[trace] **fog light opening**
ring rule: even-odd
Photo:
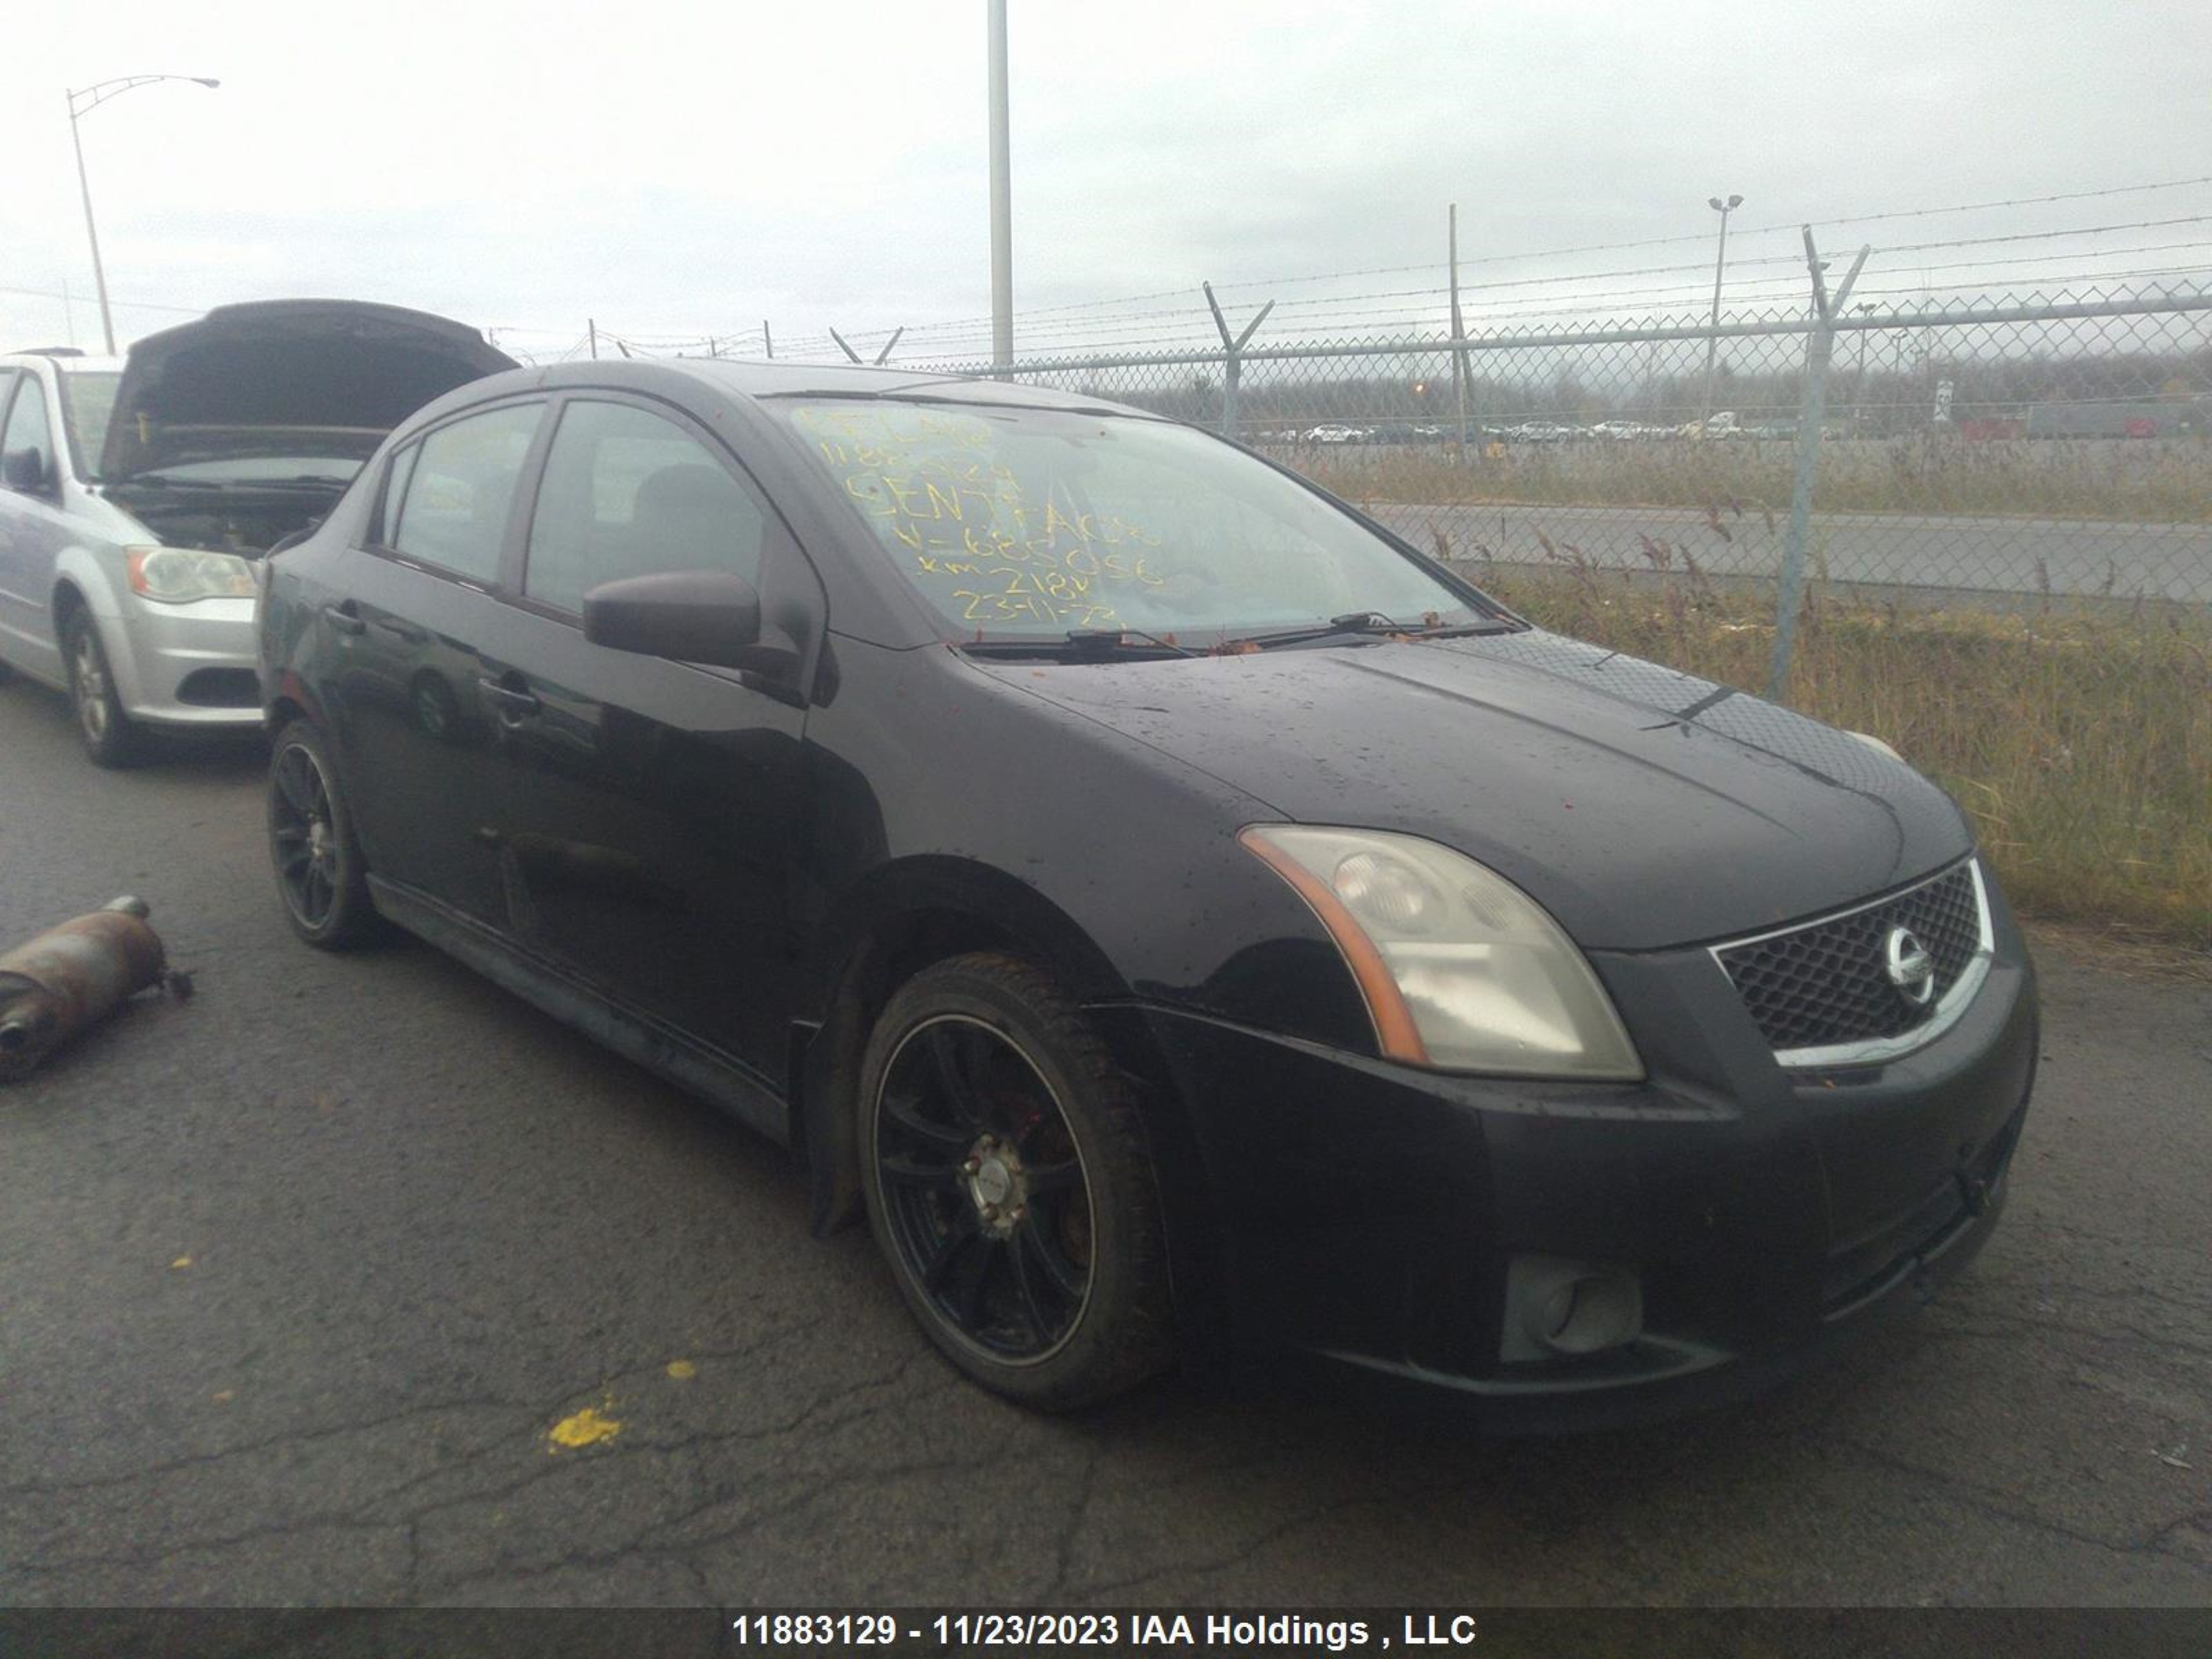
[[[1642,1334],[1641,1280],[1633,1271],[1551,1258],[1522,1256],[1514,1258],[1508,1273],[1508,1304],[1501,1357],[1509,1361],[1593,1354],[1634,1342]]]

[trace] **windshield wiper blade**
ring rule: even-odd
[[[1157,659],[1163,657],[1189,657],[1201,654],[1170,640],[1134,629],[1076,629],[1058,636],[979,638],[957,642],[957,648],[968,653],[996,658],[1042,658],[1062,661],[1097,662],[1118,659]]]
[[[1516,624],[1502,617],[1463,623],[1401,622],[1376,611],[1356,611],[1332,617],[1328,623],[1264,631],[1224,641],[1211,647],[1215,652],[1232,652],[1247,648],[1261,650],[1346,636],[1362,637],[1384,636],[1422,640],[1515,631]]]

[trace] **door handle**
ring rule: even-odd
[[[360,635],[365,631],[367,624],[354,611],[351,600],[323,605],[322,613],[337,632],[350,635]]]
[[[479,677],[477,682],[481,695],[491,705],[501,720],[508,724],[519,724],[537,716],[542,710],[542,702],[534,695],[487,677]]]

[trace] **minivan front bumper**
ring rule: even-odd
[[[1881,1064],[1817,1073],[1779,1066],[1724,975],[1703,950],[1593,959],[1642,1045],[1650,1075],[1643,1084],[1594,1085],[1434,1074],[1156,1006],[1143,1010],[1144,1044],[1204,1175],[1203,1189],[1164,1177],[1181,1316],[1219,1338],[1214,1358],[1279,1364],[1286,1350],[1348,1380],[1408,1385],[1471,1408],[1483,1425],[1509,1432],[1602,1426],[1677,1414],[1757,1392],[1923,1299],[1978,1252],[2000,1214],[2035,1066],[2038,1012],[2032,970],[1999,899],[1996,951],[1982,988],[1956,1022],[1924,1048]],[[1641,1334],[1598,1352],[1529,1354],[1520,1291],[1528,1263],[1573,1263],[1632,1279],[1641,1291]]]
[[[210,598],[176,605],[148,601],[133,593],[121,599],[122,641],[110,642],[111,665],[119,699],[132,719],[168,726],[240,729],[258,727],[261,718],[252,598]]]

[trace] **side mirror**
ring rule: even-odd
[[[44,452],[35,446],[7,453],[0,463],[0,479],[8,488],[31,494],[46,494],[52,484],[48,463]]]
[[[586,592],[583,602],[583,629],[586,639],[609,648],[690,663],[769,672],[796,667],[799,652],[787,641],[763,640],[758,593],[751,583],[729,573],[693,570],[656,574],[609,581]]]

